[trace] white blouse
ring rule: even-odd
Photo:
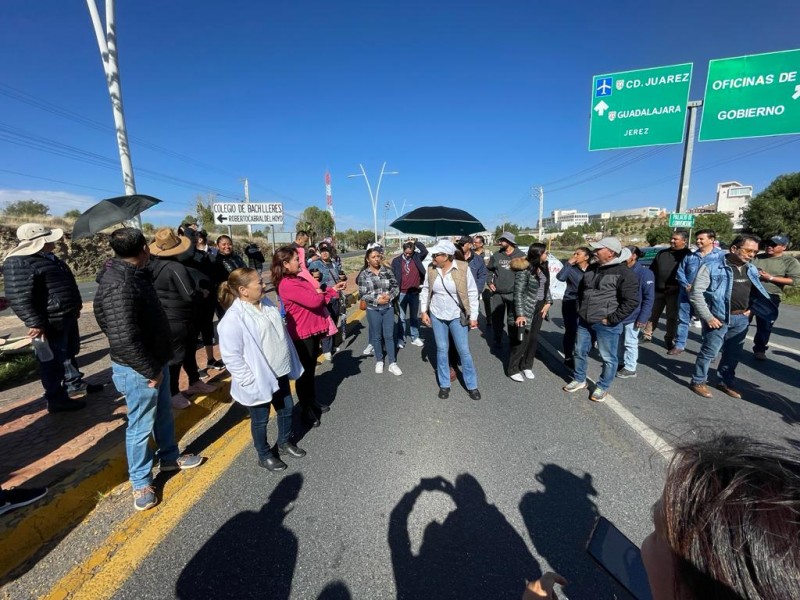
[[[254,305],[248,302],[242,302],[247,313],[253,316],[257,327],[257,336],[261,342],[261,347],[268,363],[277,378],[286,375],[291,371],[291,363],[287,340],[285,327],[279,311],[276,307],[264,304]]]

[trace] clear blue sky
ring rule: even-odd
[[[692,99],[702,98],[709,59],[799,48],[800,3],[796,0],[657,2],[610,0],[594,3],[557,0],[473,1],[256,2],[240,0],[117,0],[117,21],[124,102],[138,191],[164,199],[163,204],[143,214],[144,221],[174,225],[192,208],[196,195],[216,191],[224,199],[243,197],[242,177],[249,177],[252,201],[282,201],[286,211],[296,214],[309,205],[325,206],[323,174],[330,169],[339,228],[372,226],[371,207],[363,179],[347,179],[363,163],[374,186],[382,161],[401,174],[384,178],[379,200],[415,206],[442,204],[468,209],[491,228],[504,219],[532,226],[538,210],[530,199],[530,186],[545,184],[545,210],[579,208],[590,212],[648,205],[675,207],[682,145],[626,151],[587,152],[592,75],[693,61]],[[114,132],[65,117],[77,115],[110,128],[113,120],[97,45],[86,5],[81,0],[2,0],[0,20],[0,202],[33,196],[48,202],[54,215],[123,192]],[[800,144],[799,135],[696,144],[689,207],[713,201],[717,182],[737,180],[761,189],[778,174],[800,170]],[[574,174],[614,157],[607,168],[641,158],[593,180],[559,190],[597,172]]]

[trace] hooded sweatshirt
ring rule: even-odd
[[[503,295],[508,295],[510,300],[513,295],[515,278],[515,272],[511,270],[511,260],[518,258],[524,258],[527,256],[519,248],[515,247],[513,252],[508,256],[504,251],[500,250],[493,253],[487,266],[490,276],[488,283],[494,284],[496,288],[496,293]]]

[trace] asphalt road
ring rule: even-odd
[[[317,369],[320,399],[333,405],[320,428],[306,431],[299,444],[309,452],[305,459],[292,461],[284,474],[271,474],[260,468],[250,443],[202,492],[187,499],[192,507],[138,562],[112,596],[130,598],[519,598],[525,581],[553,568],[571,581],[563,596],[575,599],[629,598],[626,592],[588,558],[584,548],[596,516],[606,516],[638,545],[651,530],[650,507],[660,494],[666,460],[615,410],[614,403],[594,404],[582,392],[568,396],[559,389],[569,379],[558,358],[544,352],[534,367],[537,379],[519,384],[505,377],[502,356],[494,355],[479,330],[469,334],[484,400],[473,402],[457,383],[448,401],[438,400],[432,364],[432,334],[423,328],[424,348],[409,346],[397,358],[404,375],[374,374],[374,358],[359,356],[366,342],[366,330],[356,323],[356,334],[333,360]],[[756,363],[748,350],[737,373],[746,399],[738,401],[716,392],[710,401],[692,394],[686,386],[698,346],[698,330],[693,328],[687,353],[667,358],[659,330],[654,343],[642,347],[638,378],[616,381],[611,391],[620,407],[669,443],[695,437],[705,428],[746,434],[800,447],[794,423],[800,418],[797,401],[800,311],[785,305],[777,325],[769,361]],[[72,565],[80,550],[68,538],[42,564]],[[111,524],[127,517],[133,512],[128,491],[107,508]],[[555,306],[542,336],[560,350],[560,306]],[[593,357],[588,375],[597,377],[600,365]],[[159,528],[158,514],[147,527]],[[213,457],[202,469],[213,469]]]

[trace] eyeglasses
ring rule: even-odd
[[[756,249],[737,248],[736,251],[739,253],[751,256],[757,254],[758,250]]]
[[[432,259],[437,257],[439,256],[443,256],[446,254],[442,253],[433,253],[431,256]]]

